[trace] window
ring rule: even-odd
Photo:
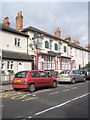
[[[46,72],[40,71],[41,78],[42,77],[48,77],[48,74]]]
[[[2,60],[2,64],[1,68],[3,71],[4,67],[5,61]]]
[[[27,72],[28,71],[22,71],[24,72],[19,72],[15,74],[15,78],[26,78]]]
[[[55,45],[55,50],[58,50],[58,46],[56,42]]]
[[[32,78],[33,77],[39,77],[39,75],[37,71],[33,72],[30,72]]]
[[[66,52],[66,46],[64,46],[64,52]]]
[[[21,47],[20,46],[20,39],[19,38],[15,38],[15,44],[14,42],[15,46]]]
[[[50,50],[52,50],[52,40],[50,40]]]
[[[12,70],[13,68],[13,61],[7,61],[7,68],[8,70]]]
[[[45,41],[45,48],[49,48],[49,42],[47,41]]]

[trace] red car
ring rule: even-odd
[[[28,89],[30,92],[34,92],[35,90],[35,88],[40,87],[48,86],[52,86],[53,88],[57,87],[57,79],[56,81],[55,77],[51,76],[49,76],[46,72],[37,70],[31,70],[29,71],[23,71],[16,73],[14,78],[12,82],[12,86],[14,90],[24,89]]]

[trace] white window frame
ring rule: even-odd
[[[5,61],[3,59],[2,62],[1,70],[4,70]]]
[[[21,43],[20,38],[15,38],[14,41],[14,45],[18,47],[21,47]]]
[[[13,70],[13,61],[8,61],[7,62],[7,70]],[[9,66],[8,67],[8,62],[9,62]]]

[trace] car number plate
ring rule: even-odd
[[[21,82],[21,80],[15,80],[15,82]]]
[[[60,76],[60,78],[65,78],[65,76]]]

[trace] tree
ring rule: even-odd
[[[87,63],[85,67],[90,67],[90,61],[88,64]]]

